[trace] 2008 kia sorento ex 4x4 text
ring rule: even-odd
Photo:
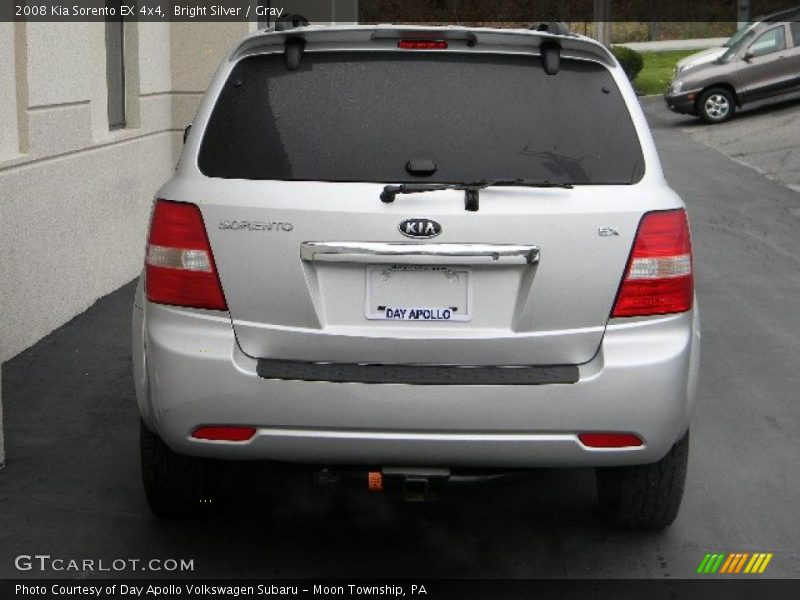
[[[144,269],[133,309],[133,353],[137,397],[141,415],[142,469],[148,500],[155,513],[169,515],[191,508],[215,493],[213,469],[223,461],[262,460],[369,472],[373,489],[391,481],[417,498],[424,496],[429,484],[473,467],[497,472],[536,467],[596,466],[599,500],[618,524],[661,527],[675,519],[684,485],[700,336],[694,297],[690,237],[683,202],[666,184],[651,136],[635,96],[619,65],[604,47],[585,37],[544,31],[385,26],[309,27],[249,35],[223,62],[199,108],[175,174],[159,191],[152,215]]]

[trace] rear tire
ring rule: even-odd
[[[205,459],[178,454],[173,451],[140,420],[140,448],[142,479],[149,507],[154,514],[160,517],[173,517],[210,511],[214,506],[214,498],[211,493],[210,463]]]
[[[601,468],[596,469],[597,490],[601,508],[611,524],[623,527],[659,529],[669,526],[675,519],[679,510],[684,490],[687,469],[689,442],[689,431],[674,445],[666,456],[655,463],[625,467]]]
[[[726,121],[733,117],[736,109],[736,101],[731,92],[724,88],[710,88],[702,93],[698,100],[697,105],[698,114],[707,122],[712,124],[721,123]]]

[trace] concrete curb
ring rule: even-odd
[[[661,52],[683,50],[701,50],[715,47],[722,46],[728,38],[697,38],[699,39],[676,40],[670,40],[646,42],[633,42],[617,44],[611,44],[615,46],[623,46],[639,52]]]

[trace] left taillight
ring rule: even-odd
[[[146,253],[146,297],[152,302],[172,305],[219,310],[228,310],[220,283],[201,212],[195,204],[162,200],[157,200],[152,215]]]

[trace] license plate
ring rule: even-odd
[[[377,265],[366,267],[366,318],[374,320],[419,321],[470,321],[472,305],[472,273],[470,268],[433,265]]]

